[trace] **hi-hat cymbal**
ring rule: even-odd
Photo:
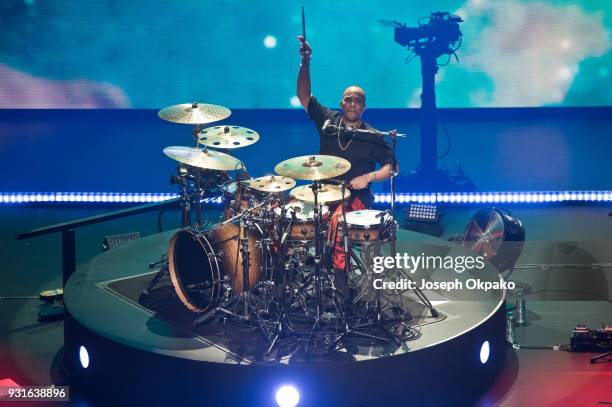
[[[318,193],[317,199],[318,203],[322,204],[342,201],[342,193],[340,185],[321,184]],[[314,204],[314,193],[311,187],[312,184],[296,187],[290,192],[290,196],[305,203]],[[345,187],[344,196],[345,200],[351,197],[351,193],[349,189]]]
[[[277,192],[282,192],[290,189],[294,187],[297,182],[293,179],[281,176],[276,176],[272,175],[270,176],[265,176],[253,179],[248,183],[250,187],[259,191],[272,193]]]
[[[351,167],[350,162],[343,158],[327,155],[314,155],[310,156],[302,156],[289,159],[280,163],[275,166],[275,172],[280,175],[294,179],[307,180],[321,180],[336,177],[349,171]]]
[[[199,103],[188,103],[170,106],[162,109],[158,112],[158,116],[162,119],[175,123],[190,124],[204,124],[223,120],[231,115],[231,111],[225,107],[216,105]]]
[[[216,151],[210,150],[204,151],[198,148],[179,146],[170,146],[163,149],[164,154],[173,159],[181,163],[199,168],[206,169],[225,171],[235,170],[244,166],[242,162],[236,158],[230,155]]]
[[[259,134],[253,130],[239,126],[229,125],[224,126],[217,126],[211,127],[201,130],[198,134],[198,144],[219,148],[230,149],[248,146],[255,143],[259,140]]]

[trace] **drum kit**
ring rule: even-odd
[[[350,334],[399,345],[401,338],[385,327],[385,335],[363,331],[367,325],[383,325],[382,309],[393,309],[396,316],[404,311],[397,312],[399,301],[390,300],[383,304],[372,288],[372,256],[379,255],[381,245],[395,238],[397,224],[388,212],[373,210],[345,211],[345,205],[351,193],[344,183],[335,179],[349,171],[351,164],[346,159],[325,155],[299,156],[280,162],[274,168],[276,174],[251,179],[243,162],[224,151],[250,146],[261,138],[257,131],[234,125],[221,125],[203,128],[205,124],[222,120],[230,116],[230,110],[222,106],[195,103],[170,106],[159,111],[159,117],[170,122],[193,125],[195,147],[171,146],[162,149],[165,155],[177,162],[177,170],[171,181],[178,185],[182,212],[181,229],[171,238],[163,267],[143,293],[148,294],[164,275],[169,275],[176,295],[188,310],[198,314],[193,327],[219,319],[255,325],[268,341],[270,353],[281,338],[305,340],[305,349],[320,346],[314,338],[326,330],[325,346],[336,347]],[[337,233],[342,236],[347,258],[347,273],[354,278],[344,292],[335,285],[331,259],[335,238],[330,231],[331,213],[339,206],[343,207]],[[205,226],[202,220],[202,199],[223,194],[224,202],[221,218],[216,224]],[[310,181],[307,185],[296,186],[296,181]],[[333,328],[329,337],[329,325]]]

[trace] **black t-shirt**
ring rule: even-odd
[[[324,133],[322,129],[324,122],[329,119],[333,125],[340,126],[340,120],[342,116],[342,112],[330,109],[321,105],[313,95],[309,102],[307,112],[310,119],[314,122],[320,137],[320,154],[336,156],[348,160],[351,164],[351,169],[345,174],[336,178],[349,181],[356,177],[376,170],[376,164],[383,166],[392,162],[392,150],[384,138],[378,136],[366,134],[358,134],[352,135],[341,131],[339,136],[336,131],[332,131],[328,134]],[[353,196],[358,196],[368,207],[371,199],[371,192],[369,187],[351,192]],[[362,120],[360,129],[377,130]]]

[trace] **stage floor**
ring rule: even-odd
[[[408,382],[420,386],[415,399],[424,402],[448,400],[448,395],[434,392],[442,382],[454,397],[473,401],[478,399],[493,381],[505,358],[504,341],[505,290],[482,291],[478,290],[424,291],[440,314],[434,319],[410,290],[403,294],[402,305],[414,319],[408,325],[418,333],[416,339],[396,343],[360,338],[348,338],[335,348],[329,345],[336,336],[339,320],[332,318],[323,325],[309,346],[303,345],[308,341],[287,337],[268,354],[268,342],[255,327],[220,319],[191,329],[191,322],[200,315],[187,311],[174,295],[171,284],[161,284],[146,298],[139,294],[156,272],[147,266],[166,252],[169,241],[175,230],[143,238],[97,256],[75,272],[66,285],[65,296],[71,335],[66,337],[66,349],[69,354],[83,343],[89,343],[104,359],[95,375],[98,379],[134,368],[132,358],[142,366],[150,359],[155,368],[133,371],[143,380],[156,370],[155,378],[159,379],[159,370],[194,369],[206,375],[223,376],[222,366],[260,366],[256,369],[232,370],[231,377],[238,378],[246,387],[250,382],[260,393],[289,374],[296,381],[310,377],[304,385],[318,388],[310,401],[316,403],[336,399],[339,405],[352,405],[357,400],[369,400],[362,405],[377,405],[385,399],[393,400],[393,392],[401,392]],[[398,236],[398,253],[457,256],[465,254],[464,249],[450,242],[407,231],[399,231]],[[423,270],[411,275],[416,280],[438,281],[475,278],[473,273],[457,273],[446,270]],[[476,275],[482,281],[499,281],[496,269],[488,265]],[[222,390],[224,381],[219,381],[219,398],[240,405],[241,397]],[[480,353],[485,340],[492,356],[486,366],[481,360]],[[88,372],[77,381],[84,387],[91,386],[92,373]],[[338,394],[338,387],[356,386],[353,394]],[[77,377],[81,371],[77,361],[67,362]],[[465,383],[461,368],[472,370],[471,380]],[[125,355],[111,363],[106,361],[105,354]],[[265,377],[267,385],[253,384]]]
[[[193,331],[191,324],[200,314],[188,311],[178,300],[169,281],[155,288],[147,298],[139,295],[157,271],[147,266],[167,251],[168,241],[176,231],[169,231],[142,239],[100,255],[76,272],[67,286],[66,302],[73,316],[89,328],[108,338],[143,350],[196,360],[229,363],[289,363],[290,354],[264,355],[265,339],[254,328],[231,322],[221,325],[217,322],[201,325]],[[470,330],[489,317],[500,306],[504,293],[486,294],[469,290],[458,290],[449,294],[428,290],[424,292],[440,313],[440,317],[434,319],[411,291],[405,292],[403,305],[414,318],[413,327],[421,333],[417,339],[405,342],[399,347],[393,344],[382,346],[366,341],[355,341],[355,347],[343,350],[352,354],[355,361],[397,355],[429,347]],[[464,249],[447,242],[408,231],[399,231],[398,252],[424,253],[435,255],[456,254]],[[430,273],[427,278],[433,280],[437,277],[466,279],[469,275],[456,274],[443,276],[444,271]],[[479,273],[478,278],[493,280],[497,277],[493,267]],[[334,327],[332,322],[325,328],[331,332]],[[121,318],[108,318],[108,315],[121,315]],[[246,335],[250,341],[238,340]],[[417,281],[422,276],[415,274]],[[229,337],[226,331],[234,332]]]

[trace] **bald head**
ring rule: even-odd
[[[365,92],[360,86],[349,86],[344,92],[340,103],[343,113],[343,120],[347,123],[358,125],[362,115],[365,110]]]
[[[361,87],[354,85],[353,85],[346,88],[343,93],[343,98],[348,95],[353,94],[357,94],[362,96],[363,98],[364,103],[365,103],[365,99],[366,97],[365,92]]]

